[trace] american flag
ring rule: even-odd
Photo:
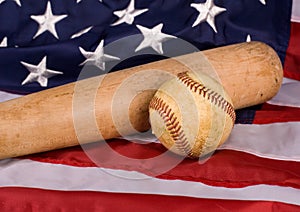
[[[2,101],[75,81],[86,63],[92,64],[101,75],[111,62],[121,60],[128,51],[137,52],[148,50],[156,55],[144,55],[124,62],[113,70],[145,63],[158,59],[165,53],[167,43],[173,39],[182,39],[202,50],[252,40],[265,42],[275,49],[284,64],[284,81],[279,93],[271,100],[261,105],[236,111],[238,118],[231,135],[227,142],[204,163],[194,160],[186,159],[170,170],[156,176],[151,172],[156,164],[144,163],[144,159],[154,157],[165,151],[161,144],[154,142],[143,144],[120,138],[108,143],[115,151],[140,162],[130,164],[121,160],[116,161],[109,157],[99,165],[94,163],[80,147],[75,147],[0,161],[0,211],[105,211],[110,210],[133,211],[155,211],[159,210],[174,211],[210,210],[215,211],[293,211],[300,210],[300,146],[299,141],[300,115],[299,80],[300,48],[298,43],[300,34],[300,0],[254,0],[250,1],[194,0],[153,1],[133,0],[64,0],[0,0],[0,97]],[[104,47],[122,38],[136,34],[141,35],[135,40],[131,40],[125,48],[115,52],[106,51]],[[102,149],[90,143],[87,148],[100,154]]]

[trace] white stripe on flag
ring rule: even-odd
[[[226,142],[221,146],[217,149],[222,149],[235,150],[249,153],[260,157],[279,160],[290,161],[295,161],[300,162],[300,144],[299,140],[300,136],[300,122],[285,122],[283,123],[261,124],[235,124],[230,136]],[[140,140],[147,140],[147,142],[151,142],[151,138],[144,139],[142,135],[140,137],[137,135],[135,136]],[[160,142],[154,137],[152,137],[152,142]]]
[[[254,200],[275,201],[297,205],[300,205],[300,190],[289,187],[274,186],[266,185],[258,185],[241,188],[230,188],[210,186],[197,182],[178,180],[166,180],[150,177],[138,172],[133,171],[115,170],[103,168],[89,167],[76,167],[38,162],[27,160],[8,159],[0,161],[1,173],[0,187],[13,186],[60,190],[73,191],[96,191],[126,193],[151,194],[178,196],[184,196],[200,198],[225,199],[236,200]],[[131,178],[140,179],[135,181]]]
[[[23,95],[19,95],[10,93],[4,91],[0,91],[0,102],[2,102],[12,99],[22,96]]]
[[[300,98],[296,98],[299,97],[300,83],[300,81],[284,78],[284,80],[280,89],[276,96],[274,97],[270,100],[267,102],[270,104],[282,106],[299,107],[300,107]]]
[[[296,22],[300,22],[300,0],[293,0],[292,14],[291,21]]]
[[[253,124],[249,125],[245,124],[237,124],[235,125],[229,138],[219,149],[228,149],[241,151],[256,155],[261,157],[280,160],[295,161],[300,162],[300,144],[299,140],[300,134],[300,122],[287,122],[283,123],[264,124],[260,125]]]
[[[286,122],[282,123],[262,124],[235,124],[230,136],[226,142],[221,146],[217,149],[224,149],[235,150],[249,153],[260,157],[288,161],[295,161],[300,162],[300,144],[299,140],[300,136],[300,122]],[[159,142],[154,136],[152,137],[147,134],[145,139],[144,134],[139,134],[131,137],[140,140],[147,142]]]

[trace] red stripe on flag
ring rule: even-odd
[[[291,33],[290,37],[289,46],[287,50],[286,55],[284,67],[284,73],[285,77],[294,78],[292,79],[300,80],[300,45],[299,41],[300,35],[300,23],[292,22],[291,25]]]
[[[83,191],[58,191],[28,188],[12,187],[14,188],[0,188],[0,203],[1,211],[5,212],[18,211],[26,212],[29,211],[85,211],[136,211],[197,211],[201,208],[205,208],[206,211],[235,211],[248,212],[265,210],[263,211],[293,211],[300,210],[299,206],[292,205],[284,203],[263,201],[246,201],[230,200],[204,199],[188,197],[171,196],[143,194],[128,194],[114,193]]]
[[[254,117],[253,124],[266,124],[278,122],[291,122],[295,121],[296,122],[300,122],[300,108],[293,107],[283,106],[272,105],[265,103],[260,110],[257,110]]]
[[[300,188],[300,171],[298,162],[274,160],[258,157],[247,153],[230,150],[220,150],[215,152],[209,160],[202,164],[195,160],[186,159],[179,164],[174,168],[156,177],[163,179],[175,179],[199,182],[214,186],[231,187],[233,188],[253,185],[264,184],[284,186],[290,186],[296,188]],[[30,156],[30,159],[42,162],[54,163],[84,167],[94,167],[96,166],[84,153],[79,147],[64,149],[41,154]],[[152,143],[145,145],[134,143],[124,140],[111,140],[110,145],[114,151],[131,158],[139,158],[139,153],[143,153],[143,158],[147,157],[150,158],[155,154],[163,153],[161,144]],[[125,170],[136,171],[151,175],[156,174],[156,168],[162,164],[156,164],[151,161],[135,160],[131,163],[108,156],[99,166],[103,168],[121,169]],[[100,146],[94,144],[90,146],[96,154],[105,154]],[[168,163],[176,158],[172,156],[166,156],[161,163]]]

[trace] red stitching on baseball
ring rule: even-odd
[[[194,80],[188,75],[188,72],[182,72],[177,75],[178,79],[189,88],[194,92],[199,94],[200,95],[201,95],[212,103],[216,105],[229,115],[233,122],[234,124],[236,116],[233,105],[230,103],[219,94],[216,92],[206,87],[202,84],[201,83]]]
[[[177,118],[172,111],[161,98],[154,96],[151,101],[148,107],[158,112],[159,114],[163,119],[167,129],[169,131],[170,135],[174,141],[175,147],[180,151],[188,156],[195,159],[196,155],[195,157],[192,152],[192,148],[189,143],[183,130]]]

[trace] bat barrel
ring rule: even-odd
[[[144,131],[149,129],[148,105],[156,90],[162,83],[181,72],[186,71],[202,71],[218,79],[232,99],[235,109],[241,108],[262,103],[272,98],[279,90],[283,76],[281,63],[275,51],[265,44],[258,42],[251,42],[232,45],[168,59],[147,64],[68,84],[18,98],[0,104],[0,159],[47,151],[110,138],[131,134],[137,131]]]

